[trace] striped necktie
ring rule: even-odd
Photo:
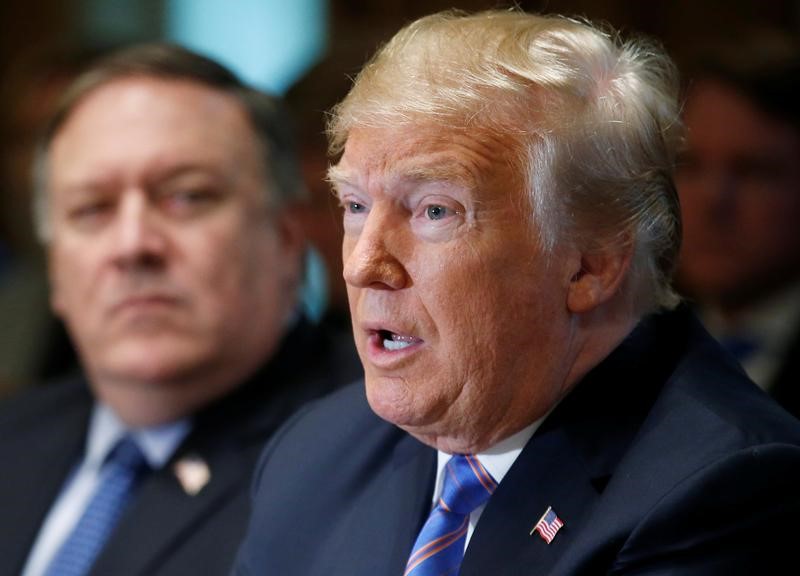
[[[96,491],[73,530],[55,555],[46,572],[46,576],[83,576],[89,573],[93,563],[125,509],[138,479],[147,467],[143,454],[134,440],[127,436],[120,440],[103,465],[103,477]]]
[[[496,482],[475,457],[470,455],[455,455],[447,463],[444,474],[442,494],[419,534],[406,566],[404,576],[439,576],[446,575],[455,576],[458,572],[463,558],[470,513],[487,501],[497,486]]]

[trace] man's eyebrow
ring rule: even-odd
[[[406,167],[400,166],[393,170],[388,179],[396,183],[406,181],[426,183],[443,182],[456,184],[471,189],[477,188],[476,178],[471,172],[458,164],[444,163],[438,163],[429,165],[418,165]],[[350,173],[337,165],[333,165],[328,170],[326,179],[333,188],[335,194],[341,186],[359,187]]]
[[[331,165],[328,169],[326,174],[325,181],[332,186],[332,194],[338,195],[340,186],[348,186],[355,187],[353,180],[348,171],[336,165]]]

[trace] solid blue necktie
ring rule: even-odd
[[[487,501],[498,485],[475,457],[470,455],[455,455],[447,463],[444,474],[442,494],[419,534],[406,566],[404,576],[457,576],[463,558],[470,513]]]
[[[124,437],[111,452],[104,465],[104,477],[77,524],[54,557],[47,570],[46,576],[83,576],[89,572],[94,561],[123,512],[129,500],[138,479],[148,466],[137,443],[129,437]]]

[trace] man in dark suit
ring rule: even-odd
[[[356,343],[365,371],[365,388],[350,387],[300,412],[271,441],[256,472],[253,516],[235,568],[236,575],[438,575],[757,574],[793,560],[793,524],[800,507],[800,425],[750,382],[685,309],[679,309],[669,281],[680,243],[680,214],[671,172],[681,135],[674,69],[660,49],[643,42],[624,43],[580,21],[512,12],[446,13],[420,19],[399,32],[364,68],[346,99],[334,110],[330,130],[333,149],[344,151],[329,174],[344,208],[344,269]]]
[[[681,199],[685,235],[677,276],[679,288],[695,302],[707,329],[735,354],[750,377],[796,416],[800,416],[800,207],[800,48],[795,39],[765,30],[738,37],[735,44],[716,43],[699,54],[688,79],[689,87],[684,115],[687,131],[687,149],[679,164],[676,180]]]
[[[262,443],[297,407],[360,373],[345,337],[338,339],[308,324],[299,305],[304,245],[290,209],[302,196],[302,186],[282,111],[275,99],[244,86],[234,75],[214,62],[172,45],[145,45],[113,54],[95,64],[71,86],[45,135],[38,159],[37,225],[48,252],[52,307],[67,324],[86,375],[38,390],[0,407],[0,509],[0,574],[186,575],[227,573],[248,518],[247,488]]]

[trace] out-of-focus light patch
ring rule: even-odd
[[[243,80],[256,87],[278,94],[283,94],[310,68],[319,60],[325,50],[327,39],[327,0],[166,0],[165,32],[168,39],[215,59],[235,71]]]

